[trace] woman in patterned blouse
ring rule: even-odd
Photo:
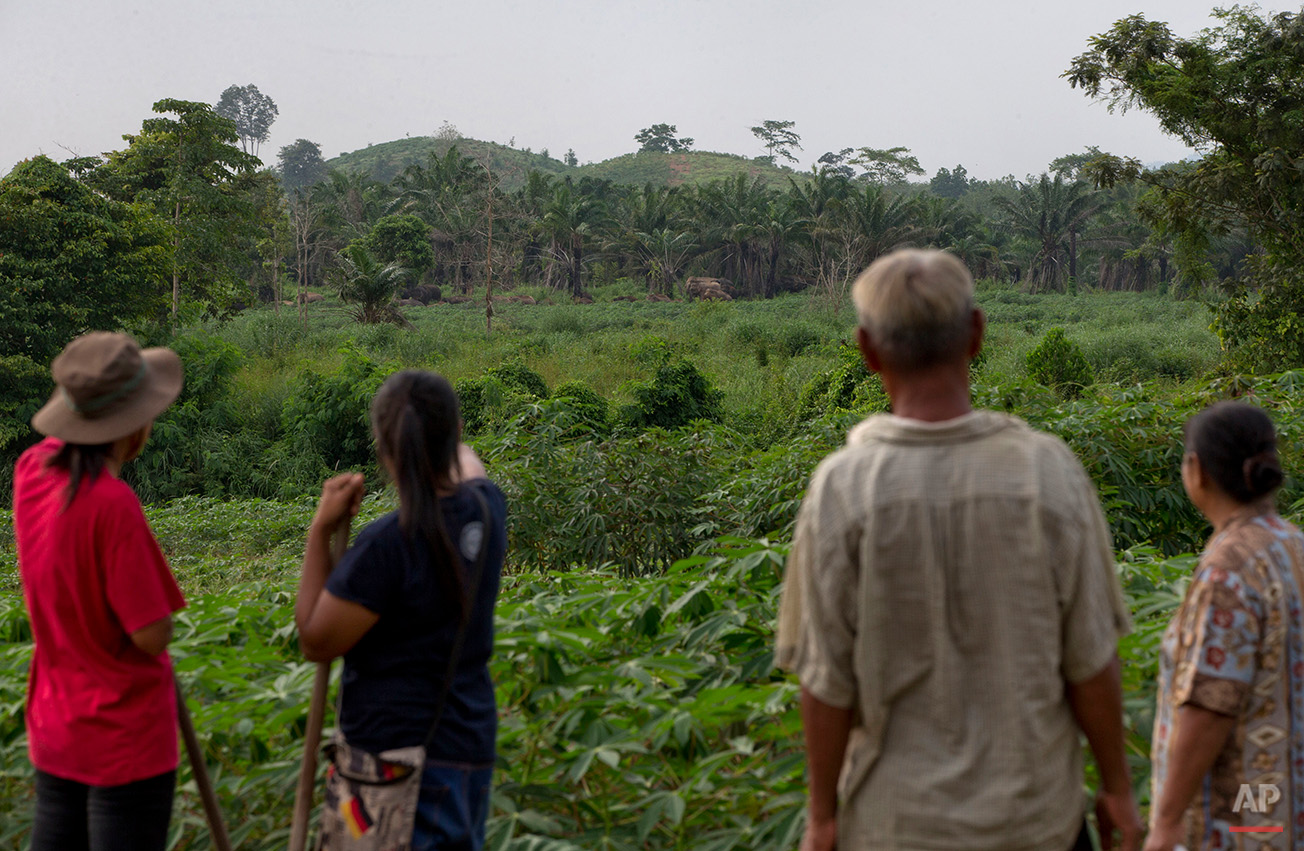
[[[1242,402],[1220,402],[1188,421],[1181,475],[1189,497],[1214,528],[1183,601],[1163,638],[1153,745],[1153,803],[1146,851],[1165,851],[1183,846],[1193,849],[1296,849],[1304,847],[1304,629],[1301,625],[1301,590],[1304,586],[1304,534],[1276,514],[1273,495],[1283,480],[1272,422],[1261,409]]]

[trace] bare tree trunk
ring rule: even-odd
[[[180,242],[179,219],[181,205],[179,199],[175,205],[174,218],[173,263],[172,286],[172,315],[173,325],[176,325],[179,308],[179,248]]]
[[[493,312],[492,301],[492,287],[493,283],[492,270],[493,224],[493,209],[492,205],[493,193],[493,187],[491,182],[487,196],[487,238],[486,261],[486,290],[485,294],[486,316],[486,339],[490,339]]]

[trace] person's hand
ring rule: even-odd
[[[1116,847],[1123,851],[1139,851],[1145,832],[1133,794],[1130,789],[1125,792],[1118,793],[1098,792],[1095,806],[1102,851],[1109,851]],[[1116,846],[1114,836],[1116,830],[1121,837]]]
[[[344,473],[328,479],[323,486],[322,495],[312,522],[313,527],[330,535],[344,519],[354,517],[359,511],[365,490],[363,474],[357,473]]]
[[[1184,848],[1183,843],[1186,833],[1185,825],[1180,820],[1175,823],[1157,822],[1148,834],[1144,847],[1145,851],[1174,851],[1174,849]]]
[[[817,819],[813,817],[808,817],[808,821],[799,851],[836,851],[837,837],[837,824],[836,817],[825,819]]]
[[[458,466],[460,473],[459,481],[464,482],[479,478],[487,478],[487,473],[483,464],[473,449],[467,443],[459,443],[458,448]]]

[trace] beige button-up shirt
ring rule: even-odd
[[[1084,808],[1080,735],[1066,698],[1065,683],[1087,680],[1107,666],[1130,623],[1113,564],[1108,530],[1094,490],[1081,465],[1062,442],[1002,413],[975,411],[947,422],[926,423],[888,415],[874,415],[851,430],[846,446],[819,464],[800,510],[781,603],[776,650],[777,664],[797,673],[804,687],[828,705],[854,708],[856,719],[840,779],[839,849],[1067,851],[1081,826]]]

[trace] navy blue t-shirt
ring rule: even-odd
[[[459,625],[458,603],[445,593],[423,536],[409,539],[402,531],[395,511],[366,526],[326,582],[327,589],[338,598],[354,602],[379,615],[379,620],[344,657],[341,730],[349,744],[374,752],[423,743],[430,728]],[[493,644],[493,615],[505,552],[506,503],[502,491],[486,478],[463,483],[457,494],[440,499],[444,521],[454,547],[461,552],[463,572],[469,583],[481,544],[488,548],[456,672],[428,757],[447,761],[485,763],[494,761],[497,721],[494,688],[487,667]],[[482,492],[491,515],[486,536],[481,510],[472,488]]]

